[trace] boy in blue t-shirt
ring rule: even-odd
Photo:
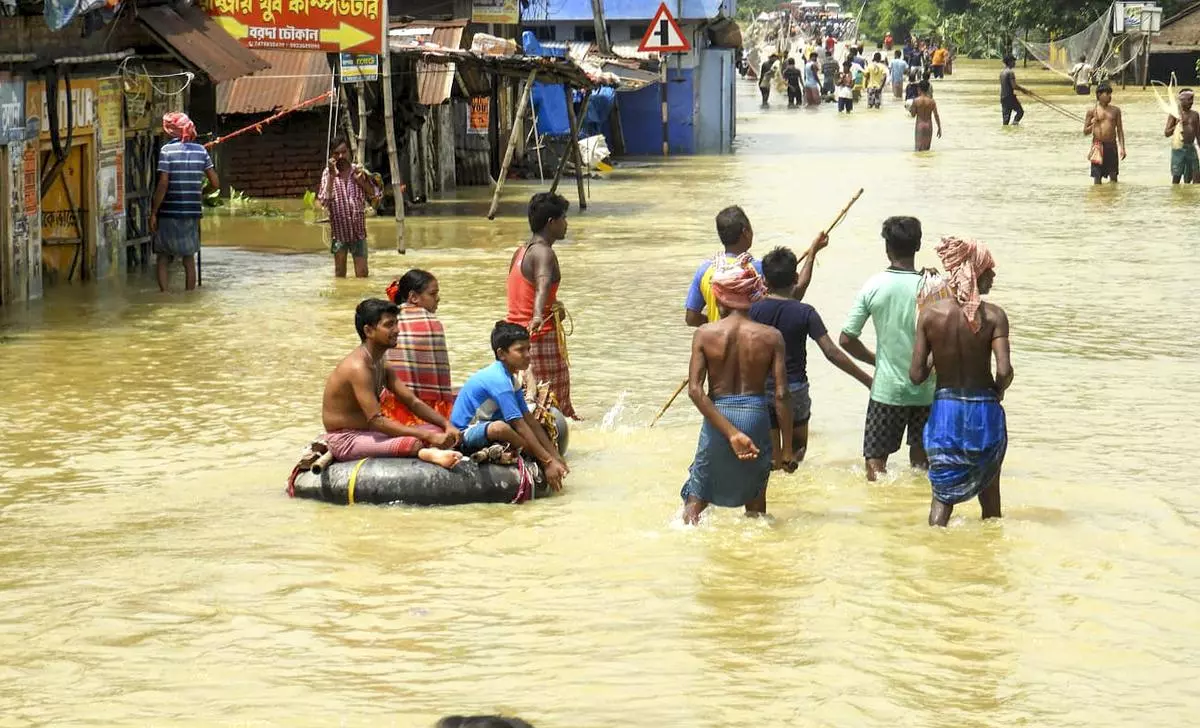
[[[547,481],[554,490],[561,490],[562,478],[569,470],[543,428],[532,416],[525,401],[524,393],[515,375],[530,366],[530,333],[520,325],[501,321],[496,323],[491,336],[491,345],[497,361],[470,376],[457,396],[450,420],[463,433],[461,451],[469,456],[493,443],[505,443],[532,454],[544,468]]]
[[[782,333],[785,342],[788,383],[793,409],[793,437],[792,448],[797,462],[802,461],[806,452],[811,406],[807,373],[807,339],[811,338],[817,342],[826,358],[836,366],[868,387],[872,386],[872,377],[860,368],[831,340],[820,316],[812,306],[794,299],[793,292],[799,278],[797,273],[798,259],[790,249],[781,247],[773,250],[762,259],[763,273],[768,289],[768,295],[753,304],[750,310],[750,318],[756,322],[774,327]],[[775,452],[780,452],[779,442],[780,430],[772,411],[772,434],[776,442]]]

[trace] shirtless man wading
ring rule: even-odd
[[[689,372],[688,393],[704,419],[689,477],[682,490],[685,523],[695,525],[709,504],[727,507],[744,506],[747,516],[758,516],[766,513],[766,489],[773,458],[769,406],[774,406],[782,434],[782,468],[790,473],[796,469],[792,447],[792,412],[787,380],[785,340],[777,329],[753,322],[747,313],[752,303],[764,295],[762,283],[748,255],[744,254],[732,262],[718,261],[719,270],[712,276],[712,288],[723,316],[718,322],[701,325],[694,334]],[[773,374],[775,385],[773,397],[764,393],[767,374]]]
[[[995,279],[994,260],[985,246],[972,240],[944,238],[935,248],[947,271],[947,283],[953,296],[932,302],[920,312],[909,374],[912,383],[921,384],[931,375],[930,356],[937,373],[937,388],[924,437],[933,496],[928,522],[932,526],[946,526],[955,505],[978,496],[984,519],[1001,517],[1000,474],[1008,443],[1005,414],[1000,402],[1013,379],[1009,342],[1009,321],[1003,308],[979,298],[989,292]],[[995,377],[990,366],[993,354],[996,362]]]
[[[1200,157],[1197,152],[1197,133],[1200,128],[1200,113],[1193,109],[1194,93],[1191,89],[1184,89],[1179,94],[1179,105],[1182,121],[1173,115],[1169,115],[1164,136],[1173,137],[1178,132],[1182,146],[1178,148],[1172,148],[1171,161],[1171,171],[1173,184],[1186,183],[1200,183]]]
[[[1103,177],[1107,177],[1114,183],[1118,181],[1120,161],[1126,158],[1125,136],[1121,109],[1111,103],[1113,90],[1109,83],[1103,82],[1096,89],[1098,103],[1086,116],[1083,134],[1091,134],[1093,138],[1093,147],[1089,157],[1091,161],[1091,175],[1096,185],[1102,184]]]
[[[451,449],[461,440],[460,432],[398,380],[386,361],[386,353],[397,344],[398,336],[397,319],[398,307],[388,301],[367,298],[355,310],[355,324],[362,343],[339,363],[327,380],[322,402],[322,418],[326,433],[322,438],[337,461],[387,457],[415,457],[452,469],[463,456]],[[422,428],[403,425],[383,415],[379,398],[383,388],[389,389],[400,403],[419,418],[431,424]]]

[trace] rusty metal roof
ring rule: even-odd
[[[245,48],[196,6],[176,7],[161,5],[152,7],[139,7],[137,18],[161,43],[187,64],[204,73],[216,84],[250,74],[268,68],[268,63],[253,52]]]
[[[217,84],[216,100],[217,114],[254,114],[290,108],[301,102],[315,97],[330,89],[332,74],[324,53],[268,50],[256,52],[271,65],[268,69],[246,76]],[[314,104],[311,108],[323,107],[329,103],[328,99]]]
[[[457,50],[461,49],[463,36],[468,21],[464,19],[444,21],[429,21],[417,20],[406,23],[394,23],[389,25],[389,47],[424,47]],[[455,64],[444,65],[418,61],[415,68],[418,87],[418,103],[427,106],[436,106],[448,100],[451,96],[455,71]],[[432,33],[428,43],[420,46],[408,44],[403,37],[397,38],[393,31],[418,29],[431,28]]]

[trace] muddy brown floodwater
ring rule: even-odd
[[[282,484],[299,449],[318,430],[321,383],[333,364],[356,344],[351,309],[410,265],[437,273],[456,381],[488,362],[488,330],[503,313],[505,263],[527,233],[521,201],[534,188],[511,185],[499,221],[485,221],[482,189],[410,218],[410,254],[387,252],[388,223],[375,220],[371,279],[334,281],[319,228],[304,221],[216,218],[206,222],[205,288],[194,295],[159,295],[150,276],[65,291],[0,319],[0,462],[0,725],[430,725],[439,715],[467,711],[519,713],[540,728],[822,726],[1189,725],[1200,712],[1199,494],[1193,470],[1200,396],[1196,189],[1171,189],[1163,117],[1146,93],[1117,91],[1128,116],[1130,153],[1120,187],[1091,188],[1078,125],[1032,102],[1023,128],[1000,127],[995,64],[968,64],[935,89],[947,132],[928,156],[911,153],[912,121],[890,98],[881,112],[758,110],[752,84],[741,85],[737,154],[623,168],[591,186],[593,201],[562,246],[563,297],[573,313],[575,402],[588,421],[572,434],[572,470],[564,496],[515,507],[487,505],[437,509],[342,507],[286,499]],[[886,264],[877,231],[885,215],[913,213],[926,223],[925,265],[938,234],[971,235],[992,244],[999,268],[993,299],[1010,312],[1016,380],[1006,401],[1012,437],[1003,482],[1006,519],[983,524],[973,503],[958,509],[948,531],[925,528],[930,486],[903,466],[879,484],[865,484],[859,454],[867,392],[810,350],[814,416],[809,461],[794,475],[772,479],[769,523],[718,510],[696,531],[678,526],[678,494],[695,445],[699,416],[682,398],[654,431],[646,425],[686,371],[689,331],[683,324],[683,293],[698,262],[717,248],[712,219],[722,205],[743,203],[754,223],[758,255],[781,243],[804,247],[859,185],[867,191],[822,257],[808,298],[836,332],[861,282]],[[1087,105],[1046,76],[1018,75],[1080,114]]]

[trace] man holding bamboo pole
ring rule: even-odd
[[[723,246],[723,253],[717,257],[707,259],[699,266],[690,285],[685,304],[685,321],[691,328],[720,320],[719,309],[712,289],[713,263],[723,257],[728,263],[746,254],[755,271],[762,276],[762,263],[748,254],[753,242],[754,232],[749,220],[742,208],[735,205],[724,209],[716,216],[716,229]],[[811,282],[816,253],[828,244],[828,235],[822,231],[805,254],[805,260],[793,292],[795,300],[802,300]]]

